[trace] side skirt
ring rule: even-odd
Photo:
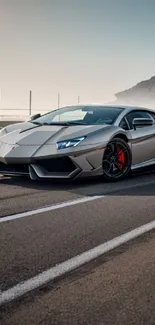
[[[148,161],[136,164],[131,166],[131,170],[134,171],[138,169],[139,169],[155,165],[155,158],[153,159],[152,159]]]

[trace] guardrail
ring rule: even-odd
[[[45,110],[46,109],[34,109],[30,111],[28,109],[22,108],[0,108],[0,117],[5,116],[12,116],[10,115],[19,116],[31,116],[38,113],[44,114],[52,110],[52,108],[49,108]]]
[[[10,120],[12,121],[8,120],[6,121],[0,121],[0,129],[8,125],[22,122],[24,121],[18,120]]]
[[[30,117],[27,115],[15,115],[17,116],[13,115],[13,117],[11,114],[9,115],[0,114],[0,126],[1,128],[6,126],[7,125],[16,123],[25,121],[29,119]]]
[[[30,119],[30,113],[28,109],[22,109],[10,108],[12,109],[7,108],[0,109],[0,128],[5,127],[7,125],[16,123],[26,121]],[[39,111],[35,109],[31,111],[31,115],[33,115],[39,112],[39,113],[44,114],[48,112],[50,110],[41,110]]]

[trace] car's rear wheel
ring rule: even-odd
[[[118,181],[122,179],[127,176],[127,175],[130,171],[131,167],[131,151],[129,145],[123,139],[117,138],[113,138],[108,144],[105,150],[102,163],[103,172],[103,176],[107,179],[113,181]]]

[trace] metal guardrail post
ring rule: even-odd
[[[30,89],[29,100],[29,116],[33,115],[32,114],[32,92]]]

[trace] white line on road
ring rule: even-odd
[[[96,200],[102,198],[104,198],[104,195],[100,195],[102,196],[91,196],[87,197],[87,196],[73,200],[54,204],[49,206],[44,207],[32,210],[20,213],[8,216],[0,218],[0,223],[1,223],[18,219],[34,215],[47,212],[50,211],[59,209],[75,205],[91,201]]]
[[[3,217],[0,217],[0,223],[5,223],[3,222],[11,221],[22,218],[27,217],[38,214],[44,213],[50,211],[59,209],[87,202],[96,200],[107,197],[110,193],[111,196],[113,193],[114,197],[116,192],[119,193],[119,191],[131,189],[144,186],[151,185],[155,183],[155,181],[148,181],[150,182],[145,182],[138,184],[132,184],[128,186],[126,186],[122,188],[116,188],[108,193],[102,194],[104,195],[85,196],[81,198],[76,199],[64,202],[60,202],[47,206],[19,213]]]
[[[125,243],[136,238],[141,235],[151,230],[155,229],[155,221],[153,221],[144,225],[143,225],[115,238],[96,247],[59,264],[45,271],[30,279],[18,284],[15,286],[7,290],[0,293],[0,306],[6,303],[18,298],[31,291],[38,288],[59,277],[66,274],[87,263],[112,250]]]

